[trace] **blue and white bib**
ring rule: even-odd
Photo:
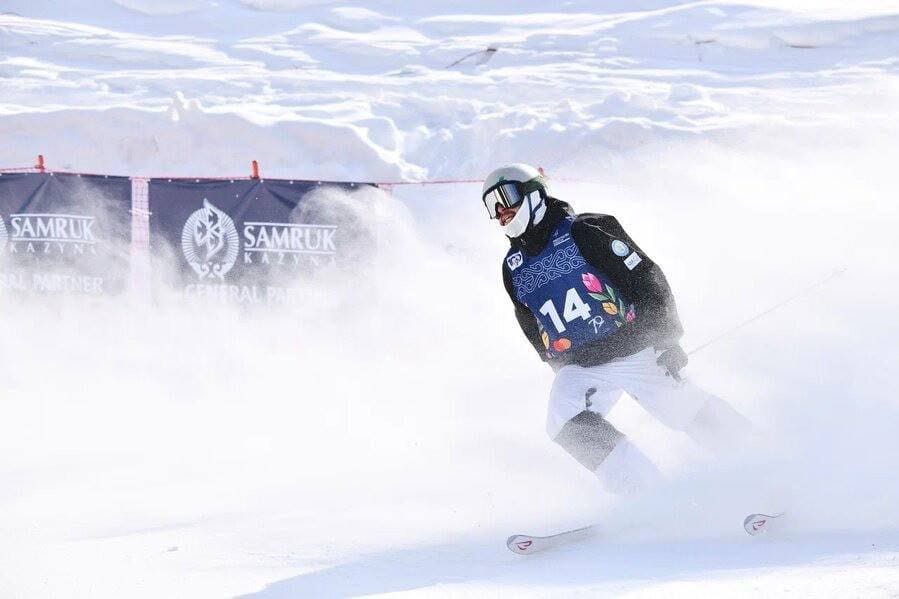
[[[569,351],[603,340],[636,318],[635,306],[611,285],[609,277],[588,264],[571,236],[571,228],[575,217],[569,216],[561,220],[541,254],[531,256],[513,247],[506,256],[506,264],[511,273],[513,284],[518,300],[528,307],[537,319],[542,340],[550,358],[557,358]]]

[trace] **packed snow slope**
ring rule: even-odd
[[[889,2],[571,2],[499,1],[341,3],[324,0],[97,0],[89,4],[6,0],[0,8],[0,166],[24,166],[43,153],[52,168],[131,175],[239,176],[258,158],[266,176],[413,182],[434,179],[477,179],[507,160],[532,162],[548,170],[555,194],[582,211],[611,212],[665,270],[678,298],[688,351],[776,305],[784,305],[692,356],[690,377],[733,403],[757,423],[757,439],[733,455],[707,455],[623,399],[610,418],[661,464],[671,483],[636,502],[617,502],[542,432],[551,375],[518,331],[498,274],[506,242],[484,213],[477,184],[395,186],[393,196],[374,190],[330,197],[335,209],[358,216],[380,239],[380,252],[307,284],[302,305],[263,312],[184,304],[176,297],[22,301],[2,295],[0,459],[0,597],[323,597],[392,594],[451,596],[736,596],[895,597],[899,591],[899,495],[896,397],[899,191],[899,5]],[[513,532],[543,534],[592,522],[603,526],[597,539],[525,560],[508,552],[502,542]],[[746,537],[740,519],[755,510],[787,511],[783,526],[762,539]]]

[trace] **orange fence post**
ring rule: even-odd
[[[37,158],[37,163],[35,167],[39,172],[44,173],[45,171],[45,164],[44,157],[41,153]]]
[[[259,165],[257,160],[253,160],[252,163],[252,174],[251,178],[254,179],[258,179],[260,178],[259,169]]]

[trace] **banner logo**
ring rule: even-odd
[[[217,208],[204,198],[202,208],[192,213],[184,224],[182,235],[182,249],[185,259],[201,279],[222,279],[234,267],[239,251],[239,236],[233,220],[224,212]]]
[[[95,218],[91,216],[51,213],[20,213],[10,215],[11,235],[0,222],[0,247],[7,241],[9,253],[46,254],[84,254],[87,247],[91,254],[96,254],[96,246],[98,242],[94,233]]]
[[[274,263],[283,264],[288,256],[292,257],[293,264],[300,264],[301,255],[315,263],[320,257],[333,257],[337,252],[335,237],[338,227],[333,225],[303,224],[260,222],[245,222],[243,230],[244,250],[244,264],[270,264]]]

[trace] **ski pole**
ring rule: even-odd
[[[844,267],[834,271],[829,275],[823,279],[812,284],[798,291],[793,295],[748,319],[741,323],[725,331],[705,342],[687,352],[687,355],[692,355],[730,335],[789,303],[805,295],[814,289],[845,272],[848,268]]]

